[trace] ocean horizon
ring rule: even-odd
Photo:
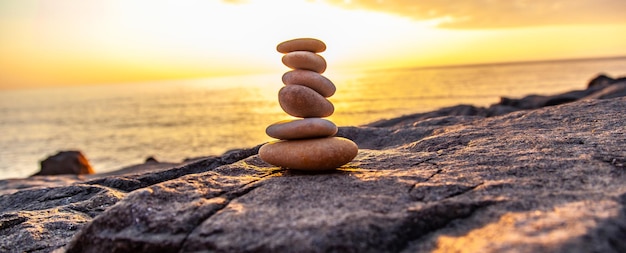
[[[39,161],[62,150],[80,150],[86,155],[96,172],[107,172],[140,163],[151,156],[162,162],[180,162],[186,158],[219,155],[231,149],[251,147],[273,139],[265,135],[265,128],[276,121],[293,118],[282,111],[277,100],[277,92],[283,85],[281,81],[282,72],[268,74],[132,83],[128,84],[77,86],[15,90],[0,90],[0,133],[0,179],[26,177],[39,171]],[[615,77],[626,75],[626,57],[491,64],[334,72],[330,71],[324,74],[337,85],[337,93],[329,99],[335,106],[335,112],[329,119],[339,126],[356,126],[382,119],[435,110],[439,108],[461,104],[488,106],[499,101],[500,97],[521,97],[532,94],[547,95],[586,88],[588,81],[602,73]]]

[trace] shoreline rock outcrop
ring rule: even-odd
[[[411,115],[358,127],[340,127],[338,134],[356,142],[361,149],[353,161],[336,170],[315,173],[282,169],[263,162],[257,155],[259,147],[232,151],[218,157],[210,157],[170,168],[143,172],[133,170],[133,174],[33,177],[28,179],[0,180],[0,252],[183,252],[206,251],[237,252],[420,252],[440,251],[481,252],[523,251],[528,252],[626,252],[626,146],[625,123],[626,97],[602,99],[579,99],[565,104],[517,111],[497,116],[489,116],[476,107],[460,106],[429,113]]]
[[[499,116],[522,110],[529,110],[569,103],[581,100],[590,99],[604,99],[621,97],[626,96],[626,77],[614,78],[601,74],[589,81],[587,89],[583,90],[576,90],[554,95],[536,95],[532,94],[519,99],[515,98],[501,97],[501,101],[488,107],[480,107],[464,104],[443,108],[433,111],[400,116],[392,119],[382,119],[362,126],[365,127],[386,127],[394,125],[402,125],[401,122],[413,122],[420,121],[432,118],[457,116],[480,117],[478,118]]]

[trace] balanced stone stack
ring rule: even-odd
[[[267,127],[266,132],[269,136],[280,140],[268,143],[262,146],[259,151],[260,158],[266,162],[276,166],[300,170],[328,170],[337,168],[351,161],[358,154],[358,146],[350,140],[334,136],[337,132],[337,126],[332,122],[322,118],[332,115],[334,111],[334,106],[327,98],[335,93],[336,87],[330,80],[321,75],[326,69],[327,65],[323,57],[317,54],[326,50],[326,45],[320,40],[309,38],[301,38],[282,42],[277,47],[277,51],[284,54],[282,61],[285,65],[293,70],[284,74],[282,80],[285,86],[280,89],[278,96],[281,108],[288,114],[302,119],[280,121]]]

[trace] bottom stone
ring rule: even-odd
[[[339,137],[329,137],[325,138],[294,140],[286,140],[271,142],[264,145],[260,148],[259,153],[260,158],[266,162],[273,165],[292,169],[303,170],[328,170],[337,168],[351,161],[358,154],[358,147],[355,143],[348,139]]]

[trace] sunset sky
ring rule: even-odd
[[[299,37],[316,37],[326,42],[329,48],[323,55],[329,63],[329,69],[371,69],[577,58],[626,56],[626,1],[622,0],[408,0],[198,0],[190,1],[126,0],[0,0],[0,89],[66,85],[108,83],[260,73],[285,70],[274,47],[281,41]]]

